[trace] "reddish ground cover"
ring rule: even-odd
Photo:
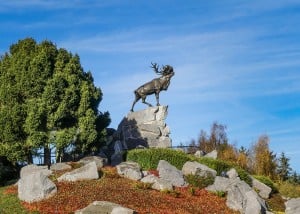
[[[135,210],[139,213],[176,214],[195,214],[199,213],[212,214],[227,214],[238,213],[229,209],[225,203],[225,198],[221,198],[203,189],[190,191],[192,190],[189,188],[178,188],[171,192],[161,192],[154,190],[143,188],[138,183],[118,176],[115,171],[115,168],[104,168],[104,177],[96,181],[64,182],[56,183],[58,190],[57,194],[49,199],[33,203],[22,203],[25,208],[31,211],[37,211],[48,214],[53,213],[71,213],[77,210],[85,207],[94,201],[110,201]],[[7,191],[11,192],[16,191],[13,189]]]

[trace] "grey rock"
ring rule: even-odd
[[[151,174],[147,175],[140,180],[141,182],[146,183],[151,183],[152,184],[156,182],[159,178]]]
[[[173,190],[173,185],[168,181],[150,174],[145,177],[141,179],[141,182],[146,183],[150,183],[152,184],[151,188],[157,190],[161,191],[164,190]]]
[[[211,151],[212,152],[206,154],[205,157],[216,159],[217,159],[218,152],[216,151],[218,150],[215,150]]]
[[[99,169],[100,168],[101,168],[107,164],[107,159],[102,158],[98,156],[87,156],[89,157],[85,157],[79,160],[79,163],[87,164],[94,161]]]
[[[244,213],[247,214],[261,214],[265,213],[267,209],[266,206],[265,201],[260,198],[254,190],[252,190],[247,192],[246,192],[245,196],[246,200],[246,205],[244,208]]]
[[[42,172],[44,175],[49,176],[53,173],[50,169],[49,171],[47,166],[39,166],[32,164],[30,165],[29,165],[22,167],[21,171],[20,172],[20,178],[22,178],[28,175],[30,175],[37,172]]]
[[[66,163],[56,163],[51,165],[50,169],[54,171],[58,171],[72,169],[72,167]]]
[[[166,161],[164,160],[160,160],[158,165],[157,169],[159,172],[159,177],[163,179],[170,182],[172,185],[178,187],[187,186],[187,184],[184,179],[182,171],[177,169],[177,168]]]
[[[31,174],[25,175],[22,176],[18,183],[18,195],[19,199],[30,203],[33,202],[42,200],[51,196],[57,192],[57,188],[55,184],[45,175],[43,171],[39,171]]]
[[[256,179],[252,177],[252,184],[254,189],[258,190],[258,194],[263,198],[268,199],[271,193],[272,189],[268,186]]]
[[[111,165],[114,166],[115,166],[121,163],[122,161],[123,163],[123,155],[125,150],[127,150],[127,146],[126,148],[123,143],[119,140],[118,140],[116,141],[115,141],[113,145],[114,145],[114,153],[112,155],[110,159],[111,159]]]
[[[286,202],[285,203],[286,208],[285,213],[288,214],[299,214],[300,212],[300,198],[295,198],[291,199]]]
[[[91,180],[98,179],[99,177],[97,166],[95,162],[93,161],[81,167],[70,172],[68,172],[59,177],[58,179],[59,183],[61,181],[70,181],[87,180]]]
[[[211,176],[216,177],[217,173],[216,171],[210,168],[205,165],[199,163],[195,161],[193,162],[187,161],[183,166],[182,171],[184,175],[189,175],[189,174],[202,176],[204,177]]]
[[[133,180],[140,180],[142,177],[142,173],[141,168],[138,163],[132,162],[122,162],[122,163],[116,166],[118,174],[126,178]]]
[[[234,210],[238,210],[242,213],[249,214],[258,214],[263,213],[267,210],[266,206],[265,201],[260,198],[255,191],[251,189],[251,188],[248,184],[243,181],[238,181],[228,189],[227,199],[226,202],[227,206]]]
[[[168,181],[160,178],[154,183],[153,183],[152,187],[153,189],[161,191],[166,190],[171,190],[169,191],[173,190],[173,185]]]
[[[259,197],[257,193],[246,183],[238,178],[233,179],[217,176],[215,179],[214,184],[207,187],[206,190],[211,191],[220,191],[227,192],[227,194],[226,205],[230,208],[234,210],[240,211],[242,213],[252,214],[259,213],[265,213],[267,209],[266,206],[265,201]]]
[[[229,190],[229,188],[237,182],[237,180],[234,180],[219,176],[216,176],[216,177],[213,184],[207,187],[206,186],[206,190],[214,192],[218,191],[222,191],[225,192]]]
[[[226,172],[226,176],[227,175],[229,179],[235,179],[239,177],[238,173],[237,172],[234,168],[231,168],[230,170]]]
[[[246,199],[245,201],[244,193],[242,193],[237,185],[232,185],[234,186],[229,186],[231,187],[227,189],[227,194],[226,205],[230,208],[234,210],[238,211],[241,213],[243,213],[244,208],[246,204]]]
[[[146,132],[152,133],[152,134],[157,136],[161,134],[161,129],[160,131],[159,126],[154,126],[151,124],[141,124],[139,125],[138,126],[139,130],[143,132],[148,133]]]
[[[114,203],[106,201],[94,201],[94,202],[87,206],[86,208],[79,210],[76,211],[75,214],[135,214],[136,212],[134,210],[127,208],[121,206],[121,205]]]
[[[197,150],[199,151],[196,151],[194,155],[197,157],[200,157],[198,158],[205,156],[205,153],[201,150]]]

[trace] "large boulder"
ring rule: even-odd
[[[98,179],[99,177],[99,175],[96,163],[93,161],[81,167],[70,172],[68,172],[64,174],[58,178],[58,181],[70,181],[87,180],[91,180]]]
[[[184,175],[189,175],[189,174],[202,176],[204,177],[211,176],[216,177],[217,173],[215,170],[210,168],[205,165],[199,163],[195,161],[194,162],[188,161],[183,166],[182,171]]]
[[[79,160],[79,163],[86,164],[90,163],[91,162],[95,162],[98,168],[101,168],[107,164],[107,159],[99,157],[100,156],[87,156],[89,157],[85,157]]]
[[[252,177],[252,185],[255,190],[258,190],[258,194],[263,198],[268,199],[270,195],[270,194],[272,191],[271,187],[268,186],[256,179]]]
[[[52,174],[53,173],[50,169],[49,171],[47,166],[38,166],[34,164],[31,164],[23,167],[22,168],[20,172],[20,178],[22,178],[28,175],[34,174],[35,173],[40,172],[46,176],[48,176]]]
[[[288,200],[285,204],[286,208],[285,213],[288,214],[295,214],[300,213],[300,198],[295,198]]]
[[[206,188],[207,190],[215,192],[216,191],[220,191],[227,192],[227,196],[226,203],[228,207],[234,210],[240,211],[241,213],[248,214],[258,214],[265,213],[267,210],[266,205],[264,200],[260,198],[256,192],[245,182],[239,179],[240,178],[233,179],[217,176],[215,179],[214,183]]]
[[[139,146],[148,147],[161,147],[165,148],[171,146],[171,139],[169,138],[170,130],[168,126],[166,125],[165,120],[167,116],[168,110],[168,106],[158,106],[154,107],[150,107],[144,110],[139,111],[135,112],[130,112],[120,123],[118,127],[117,131],[115,135],[119,137],[122,142],[125,142],[127,148],[131,149],[135,148]]]
[[[177,168],[166,161],[164,160],[160,160],[158,165],[157,169],[159,173],[159,177],[170,182],[172,185],[178,187],[187,186],[187,184],[184,178],[182,171],[177,169]]]
[[[136,212],[134,210],[127,208],[121,206],[121,205],[106,201],[94,201],[94,202],[86,207],[86,208],[79,210],[76,211],[75,214],[135,214]]]
[[[206,186],[206,190],[214,192],[220,191],[227,192],[230,187],[234,185],[237,181],[232,179],[224,178],[226,177],[217,176],[215,179],[213,184],[207,187]]]
[[[132,162],[128,161],[130,162],[123,162],[120,164],[116,166],[118,174],[129,179],[134,180],[139,180],[141,179],[143,174],[142,173],[140,165],[138,163]]]
[[[50,168],[50,170],[55,171],[59,171],[72,169],[72,168],[69,164],[65,163],[54,163],[56,164],[52,164]]]
[[[38,171],[31,174],[22,175],[22,176],[18,183],[18,195],[19,199],[28,202],[33,202],[42,200],[51,196],[57,192],[57,188],[55,184],[49,179],[42,169],[41,171]]]

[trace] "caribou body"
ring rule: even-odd
[[[147,95],[155,94],[157,103],[157,106],[159,106],[159,93],[163,90],[167,90],[170,84],[171,77],[175,74],[173,70],[173,67],[169,65],[163,66],[161,70],[159,70],[157,63],[150,63],[152,64],[151,68],[152,67],[156,73],[162,75],[158,78],[156,78],[151,81],[144,84],[134,91],[135,97],[135,99],[132,105],[131,111],[133,112],[134,106],[141,98],[142,102],[150,107],[152,106],[150,103],[146,102],[146,99]]]

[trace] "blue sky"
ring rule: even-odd
[[[264,133],[270,137],[270,149],[277,153],[285,152],[290,159],[291,167],[300,174],[300,38],[300,2],[296,0],[253,0],[249,1],[235,0],[220,1],[166,0],[155,1],[141,0],[112,0],[108,1],[84,0],[13,0],[0,2],[0,31],[1,35],[0,54],[8,51],[10,45],[27,37],[32,37],[39,42],[46,39],[52,41],[59,47],[65,48],[71,52],[79,54],[84,71],[92,71],[97,86],[101,88],[104,94],[100,107],[100,111],[109,111],[112,119],[111,127],[116,128],[121,119],[128,113],[134,97],[133,90],[156,76],[149,66],[151,62],[172,65],[176,71],[167,92],[162,92],[160,100],[162,105],[169,105],[169,112],[167,122],[170,127],[174,145],[189,143],[191,139],[197,139],[201,129],[209,132],[211,124],[215,121],[227,125],[227,131],[230,142],[248,148]],[[147,107],[139,103],[134,109],[139,110]],[[154,97],[146,99],[155,104]]]

